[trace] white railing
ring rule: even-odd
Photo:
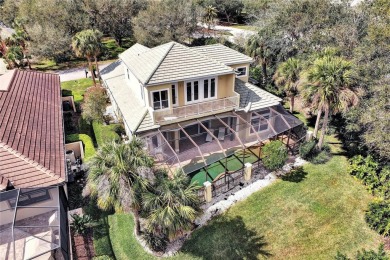
[[[235,108],[239,106],[239,95],[234,96],[226,98],[218,99],[197,103],[165,110],[157,110],[153,111],[153,116],[155,123],[168,123],[171,121],[175,121],[179,119],[190,118],[188,117],[194,118],[195,116],[209,113],[214,112],[219,112],[224,111]]]

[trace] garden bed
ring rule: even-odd
[[[92,228],[88,228],[84,235],[82,235],[78,234],[73,231],[71,231],[72,239],[72,245],[73,257],[74,259],[83,260],[87,260],[92,259],[95,255],[95,253],[93,245],[93,232]]]

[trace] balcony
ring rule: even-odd
[[[235,96],[207,101],[174,108],[161,110],[157,110],[153,111],[153,115],[154,121],[157,124],[163,125],[172,123],[187,119],[192,119],[197,118],[200,116],[204,116],[230,111],[235,108],[239,106],[239,96],[237,93]]]

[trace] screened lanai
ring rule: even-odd
[[[54,186],[56,187],[36,188],[28,188],[16,189],[0,193],[0,259],[12,259],[16,260],[23,259],[69,259],[68,238],[67,204],[64,190],[62,186]]]
[[[233,171],[236,167],[233,162],[229,163],[226,158],[236,157],[240,167],[248,160],[247,157],[253,158],[248,162],[259,159],[261,155],[261,145],[271,139],[278,138],[284,142],[290,149],[304,136],[303,123],[298,119],[284,110],[280,105],[275,107],[263,109],[246,113],[234,112],[221,114],[184,123],[177,123],[161,129],[151,136],[146,139],[149,151],[154,156],[157,163],[171,171],[181,168],[186,173],[191,173],[202,169],[206,171],[210,165],[218,161],[226,162],[223,167],[225,172]]]

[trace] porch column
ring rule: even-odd
[[[212,198],[212,194],[211,183],[209,181],[205,181],[203,185],[204,185],[204,189],[205,201],[208,202],[206,203],[211,202]]]
[[[249,163],[245,163],[244,179],[245,181],[249,181],[251,180],[252,172],[252,164],[248,162]]]
[[[180,151],[179,142],[180,136],[179,132],[180,134],[180,130],[176,130],[175,132],[174,130],[174,146],[175,152],[179,153]]]

